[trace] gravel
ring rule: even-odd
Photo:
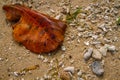
[[[103,67],[99,61],[94,61],[91,65],[91,66],[93,73],[94,73],[98,76],[102,76],[104,72],[104,71]]]

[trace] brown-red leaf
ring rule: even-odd
[[[64,34],[65,32],[66,26],[65,22],[58,20],[52,18],[42,13],[39,13],[26,7],[21,5],[16,4],[14,5],[4,5],[3,8],[6,12],[6,18],[10,21],[12,21],[17,22],[12,26],[13,28],[13,36],[16,41],[22,44],[28,49],[33,52],[37,53],[41,53],[53,51],[54,50],[63,42],[64,38]]]

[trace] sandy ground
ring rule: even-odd
[[[89,66],[94,60],[92,58],[86,62],[84,61],[83,57],[83,53],[85,49],[89,47],[84,44],[84,40],[85,41],[89,40],[89,38],[80,38],[80,42],[78,43],[77,41],[78,37],[76,37],[77,35],[78,33],[76,27],[68,26],[66,30],[65,39],[63,43],[63,47],[65,47],[65,51],[59,49],[51,53],[47,54],[42,54],[40,55],[36,54],[35,54],[24,48],[24,46],[20,45],[16,42],[14,40],[12,36],[12,28],[9,26],[11,26],[9,22],[7,24],[5,17],[4,11],[2,10],[2,6],[5,4],[10,4],[12,0],[0,0],[0,80],[41,80],[39,79],[45,76],[45,74],[49,75],[53,74],[51,73],[53,72],[47,73],[48,69],[50,69],[50,62],[52,62],[53,60],[52,66],[55,66],[56,68],[57,62],[56,60],[58,60],[58,62],[63,62],[64,66],[59,68],[59,72],[63,71],[63,68],[68,66],[72,66],[75,67],[75,72],[73,75],[73,80],[77,80],[78,76],[77,75],[77,71],[80,70],[83,72],[82,76],[83,80],[119,80],[120,78],[120,41],[120,30],[119,28],[116,30],[111,31],[112,36],[105,36],[111,39],[112,39],[115,37],[119,38],[118,39],[118,41],[113,43],[112,44],[116,46],[118,50],[114,55],[112,55],[108,52],[106,57],[102,57],[102,61],[104,61],[104,69],[105,71],[103,76],[102,77],[98,77],[92,72],[90,67]],[[33,0],[33,2],[37,2],[36,3],[41,1],[41,5],[38,5],[36,9],[35,4],[32,5],[33,9],[35,9],[38,11],[48,14],[53,17],[60,13],[59,12],[59,10],[61,10],[61,7],[59,5],[60,2],[62,2],[62,0],[43,0],[43,2],[40,0]],[[88,6],[96,0],[72,0],[71,6],[75,6],[77,5],[84,8]],[[17,74],[16,72],[20,72],[21,70],[29,68],[29,67],[33,67],[31,70],[27,71],[22,75]],[[71,43],[68,43],[68,38],[72,35],[74,35],[75,37],[73,40],[71,38]],[[55,12],[50,12],[50,9],[53,9]],[[55,78],[53,79],[49,79],[52,80],[60,80]],[[35,65],[39,65],[39,67],[37,69]],[[119,15],[115,15],[117,16],[112,18],[114,18],[118,17]],[[42,55],[43,58],[41,60],[41,55]],[[59,77],[60,76],[56,74],[56,76],[57,76]]]

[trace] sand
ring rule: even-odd
[[[12,34],[12,28],[10,22],[6,21],[5,13],[2,9],[2,6],[5,4],[10,4],[12,3],[11,0],[0,0],[0,80],[41,80],[39,79],[45,76],[45,74],[50,75],[52,74],[52,71],[49,73],[46,72],[51,68],[50,65],[51,63],[51,65],[56,67],[57,63],[57,60],[65,65],[62,65],[64,66],[59,68],[59,73],[62,71],[63,71],[64,67],[72,66],[75,67],[75,72],[73,75],[73,80],[77,80],[78,76],[77,75],[77,71],[80,70],[83,72],[82,77],[84,80],[119,80],[120,78],[120,35],[120,31],[119,27],[115,32],[115,30],[111,31],[112,36],[106,35],[106,37],[114,38],[114,35],[119,40],[111,44],[114,45],[115,45],[118,50],[114,55],[108,52],[106,57],[102,57],[102,61],[104,62],[104,69],[105,71],[103,76],[101,77],[96,76],[91,70],[92,69],[88,66],[96,59],[92,59],[92,58],[86,62],[85,62],[83,58],[84,50],[89,47],[84,44],[84,41],[89,41],[90,38],[79,38],[80,40],[80,42],[77,41],[78,37],[76,37],[78,33],[77,28],[68,25],[67,29],[66,30],[65,39],[62,45],[64,48],[65,46],[65,51],[60,48],[59,49],[48,54],[44,54],[44,53],[39,55],[29,51],[24,46],[20,45],[13,39]],[[38,11],[43,13],[48,14],[52,17],[56,16],[62,8],[60,6],[59,8],[59,3],[63,1],[59,0],[42,0],[44,1],[38,0],[33,0],[33,2],[37,2],[31,6]],[[94,0],[73,0],[71,4],[72,6],[76,6],[77,5],[83,7],[83,8],[89,6]],[[24,71],[26,72],[23,74],[16,74],[24,69],[26,69],[30,67],[34,67],[28,71]],[[36,5],[37,7],[38,8],[34,8],[36,3],[41,1],[41,3],[40,5]],[[68,38],[72,36],[73,34],[73,40],[70,38],[70,40],[68,40]],[[56,12],[50,12],[50,9],[52,9]],[[51,80],[59,80],[56,78],[55,78]],[[59,78],[59,74],[58,74],[54,75],[57,76]],[[35,67],[35,65],[39,65],[39,67]],[[99,3],[97,0],[96,1],[95,3]],[[67,41],[71,41],[71,43],[67,43],[69,42]],[[56,70],[54,71],[57,71],[57,68],[55,68]],[[119,16],[118,14],[116,17]],[[42,56],[43,58],[40,57]]]

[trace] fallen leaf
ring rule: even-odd
[[[44,53],[49,52],[54,50],[60,45],[61,45],[64,39],[64,35],[66,27],[67,27],[65,22],[58,20],[52,18],[47,15],[38,12],[30,9],[29,8],[22,5],[16,4],[12,5],[4,5],[3,8],[6,12],[6,18],[10,21],[12,21],[16,23],[12,26],[13,28],[13,36],[16,41],[22,44],[28,49],[33,52],[38,53]]]

